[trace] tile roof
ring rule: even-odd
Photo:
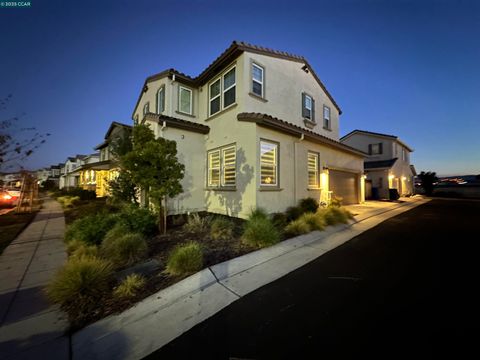
[[[303,128],[299,126],[267,114],[257,113],[241,113],[236,116],[239,121],[247,121],[254,122],[261,126],[269,127],[287,133],[298,136],[303,134],[306,139],[326,145],[347,152],[364,157],[368,155],[367,154],[359,150],[327,137],[319,134],[311,130]]]
[[[189,76],[173,68],[171,68],[150,76],[146,78],[134,109],[138,108],[142,93],[148,90],[148,83],[155,80],[165,77],[171,77],[175,75],[177,80],[191,86],[198,87],[206,83],[212,75],[214,75],[245,51],[289,60],[305,64],[312,75],[340,113],[342,113],[341,109],[308,62],[304,57],[286,52],[255,45],[240,41],[233,41],[229,47],[225,50],[196,77]],[[135,114],[132,113],[132,120]]]
[[[387,160],[371,161],[365,161],[364,164],[364,169],[386,168],[388,168],[392,167],[398,158],[395,158]]]
[[[194,132],[205,134],[209,133],[210,127],[202,124],[181,119],[164,115],[151,113],[147,113],[144,118],[144,119],[148,120],[152,120],[156,121],[161,122],[165,121],[167,126],[174,128],[182,129]]]
[[[408,150],[411,152],[415,151],[414,150],[402,141],[400,140],[398,136],[386,134],[375,132],[363,130],[356,129],[352,131],[345,135],[340,138],[340,141],[342,141],[348,137],[356,133],[364,133],[364,134],[377,136],[389,138],[396,140]]]

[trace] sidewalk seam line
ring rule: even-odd
[[[241,298],[241,296],[231,289],[229,288],[218,279],[216,275],[210,267],[208,267],[208,268],[212,274],[215,278],[217,283],[219,284],[239,298]]]

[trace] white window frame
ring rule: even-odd
[[[208,170],[207,179],[207,186],[210,187],[219,187],[221,183],[221,154],[220,149],[215,149],[207,152],[207,172]],[[211,155],[215,153],[218,153],[219,164],[218,167],[213,168],[211,165],[210,156]],[[218,180],[218,184],[213,184],[211,175],[213,169],[217,169],[218,171],[219,176]]]
[[[181,113],[191,115],[193,114],[193,93],[192,89],[183,86],[179,86],[178,95],[178,111]],[[182,111],[181,106],[181,96],[182,90],[188,91],[190,93],[190,97],[189,112],[186,112]]]
[[[213,81],[209,83],[208,90],[209,88],[209,107],[208,112],[209,110],[209,116],[211,116],[220,112],[221,110],[222,112],[222,103],[223,105],[222,96],[222,77],[220,76]],[[218,80],[220,83],[220,90],[218,95],[217,95],[213,98],[211,98],[211,86],[215,84]],[[218,99],[216,98],[220,98],[219,102],[220,102],[219,110],[217,112],[213,113],[211,113],[211,104],[213,100]]]
[[[237,167],[236,158],[236,144],[231,144],[207,151],[207,187],[212,188],[232,188],[236,187],[236,178],[237,172],[236,165]],[[225,163],[225,152],[233,149],[235,158],[234,164],[229,166],[229,168],[233,168],[235,171],[235,182],[232,184],[226,184],[225,173],[226,166]],[[217,153],[219,158],[219,163],[218,167],[212,168],[210,159],[210,155],[216,153]],[[218,184],[214,184],[211,177],[212,169],[218,170],[219,175],[219,179]]]
[[[261,66],[255,63],[252,63],[252,76],[251,74],[252,80],[252,86],[251,90],[254,95],[259,96],[263,98],[264,96],[264,68]],[[256,68],[255,67],[261,70],[262,78],[261,76],[261,81],[258,80],[254,78],[254,75],[253,68]],[[254,82],[261,85],[261,94],[256,94],[254,91],[253,84]]]
[[[229,145],[221,148],[221,186],[224,187],[235,187],[236,185],[236,146],[235,144],[233,145]],[[225,177],[225,171],[226,167],[225,162],[225,152],[232,149],[233,149],[235,158],[233,166],[230,166],[231,169],[232,167],[235,171],[235,180],[234,184],[226,184]]]
[[[278,187],[279,185],[279,170],[278,172],[279,164],[278,166],[279,160],[279,143],[263,139],[260,142],[259,155],[260,159],[260,186],[263,187]],[[274,159],[274,165],[275,183],[262,183],[262,144],[264,144],[273,145],[275,150],[274,149],[275,154]],[[271,166],[271,164],[266,164],[267,166]]]
[[[329,106],[325,105],[323,107],[323,127],[330,130],[331,128],[331,109]],[[328,118],[326,115],[326,111],[328,111]]]
[[[319,172],[319,154],[318,152],[308,151],[307,160],[307,174],[308,188],[313,189],[317,189],[320,187]],[[315,174],[315,178],[316,184],[311,186],[310,181],[310,173],[313,171]],[[315,158],[315,169],[311,170],[310,165],[310,156],[314,156]]]
[[[237,76],[236,65],[234,65],[224,72],[221,76],[222,80],[221,83],[222,97],[221,106],[222,110],[223,110],[227,109],[236,104],[236,97],[237,93],[235,88],[235,101],[231,104],[225,107],[224,105],[225,97],[225,93],[234,87],[236,88],[236,80]],[[229,73],[229,72],[234,69],[235,69],[235,79],[234,83],[227,88],[225,89],[224,87],[225,75]]]
[[[219,113],[224,110],[236,105],[237,101],[237,92],[235,89],[235,101],[231,104],[225,107],[224,104],[224,96],[226,92],[234,87],[236,88],[236,81],[237,77],[236,64],[228,68],[212,81],[208,85],[208,117],[213,116]],[[225,75],[233,69],[235,69],[235,81],[232,85],[225,89],[224,86],[224,81]],[[211,86],[218,81],[220,81],[220,91],[219,95],[215,96],[214,98],[210,98],[211,92]],[[220,106],[218,111],[214,113],[211,113],[211,102],[219,97],[220,95]]]
[[[304,105],[305,109],[310,111],[310,113],[308,117],[304,117],[307,119],[311,121],[313,121],[312,118],[312,111],[313,99],[310,95],[306,94],[304,94],[304,101],[305,101]],[[310,107],[307,106],[307,99],[311,100],[310,101]]]
[[[380,143],[374,143],[370,145],[372,146],[371,147],[372,151],[371,155],[380,155]],[[377,147],[377,151],[374,151],[374,147]]]
[[[163,85],[158,89],[156,98],[157,102],[157,114],[162,114],[165,110],[165,86]],[[160,94],[163,93],[163,100],[164,101],[160,102]],[[160,106],[163,106],[163,108],[160,112]]]

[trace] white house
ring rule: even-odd
[[[235,41],[197,77],[191,77],[171,68],[149,77],[145,80],[132,115],[133,120],[149,124],[157,136],[176,141],[179,160],[185,165],[184,194],[169,200],[168,209],[170,214],[204,210],[245,218],[253,207],[263,207],[269,212],[280,212],[295,204],[302,198],[311,197],[326,203],[332,195],[342,197],[345,203],[358,203],[364,201],[363,168],[365,153],[339,141],[340,108],[306,59],[300,56]]]
[[[355,130],[340,138],[342,143],[358,149],[368,154],[364,164],[364,167],[367,178],[367,199],[371,192],[374,197],[376,192],[380,198],[389,198],[389,189],[397,189],[400,196],[411,195],[414,191],[414,183],[413,179],[416,174],[413,165],[410,164],[410,155],[414,150],[396,136],[361,130]]]
[[[75,170],[81,166],[84,162],[86,155],[78,155],[78,154],[74,157],[68,157],[64,164],[64,165],[61,169],[61,174],[59,180],[59,189],[66,188],[66,189],[73,188],[79,186],[79,174]]]

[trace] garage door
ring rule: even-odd
[[[358,203],[358,195],[357,178],[357,174],[336,170],[329,170],[329,185],[330,189],[333,193],[333,196],[342,197],[343,199],[342,203],[346,205],[347,204],[353,204]]]

